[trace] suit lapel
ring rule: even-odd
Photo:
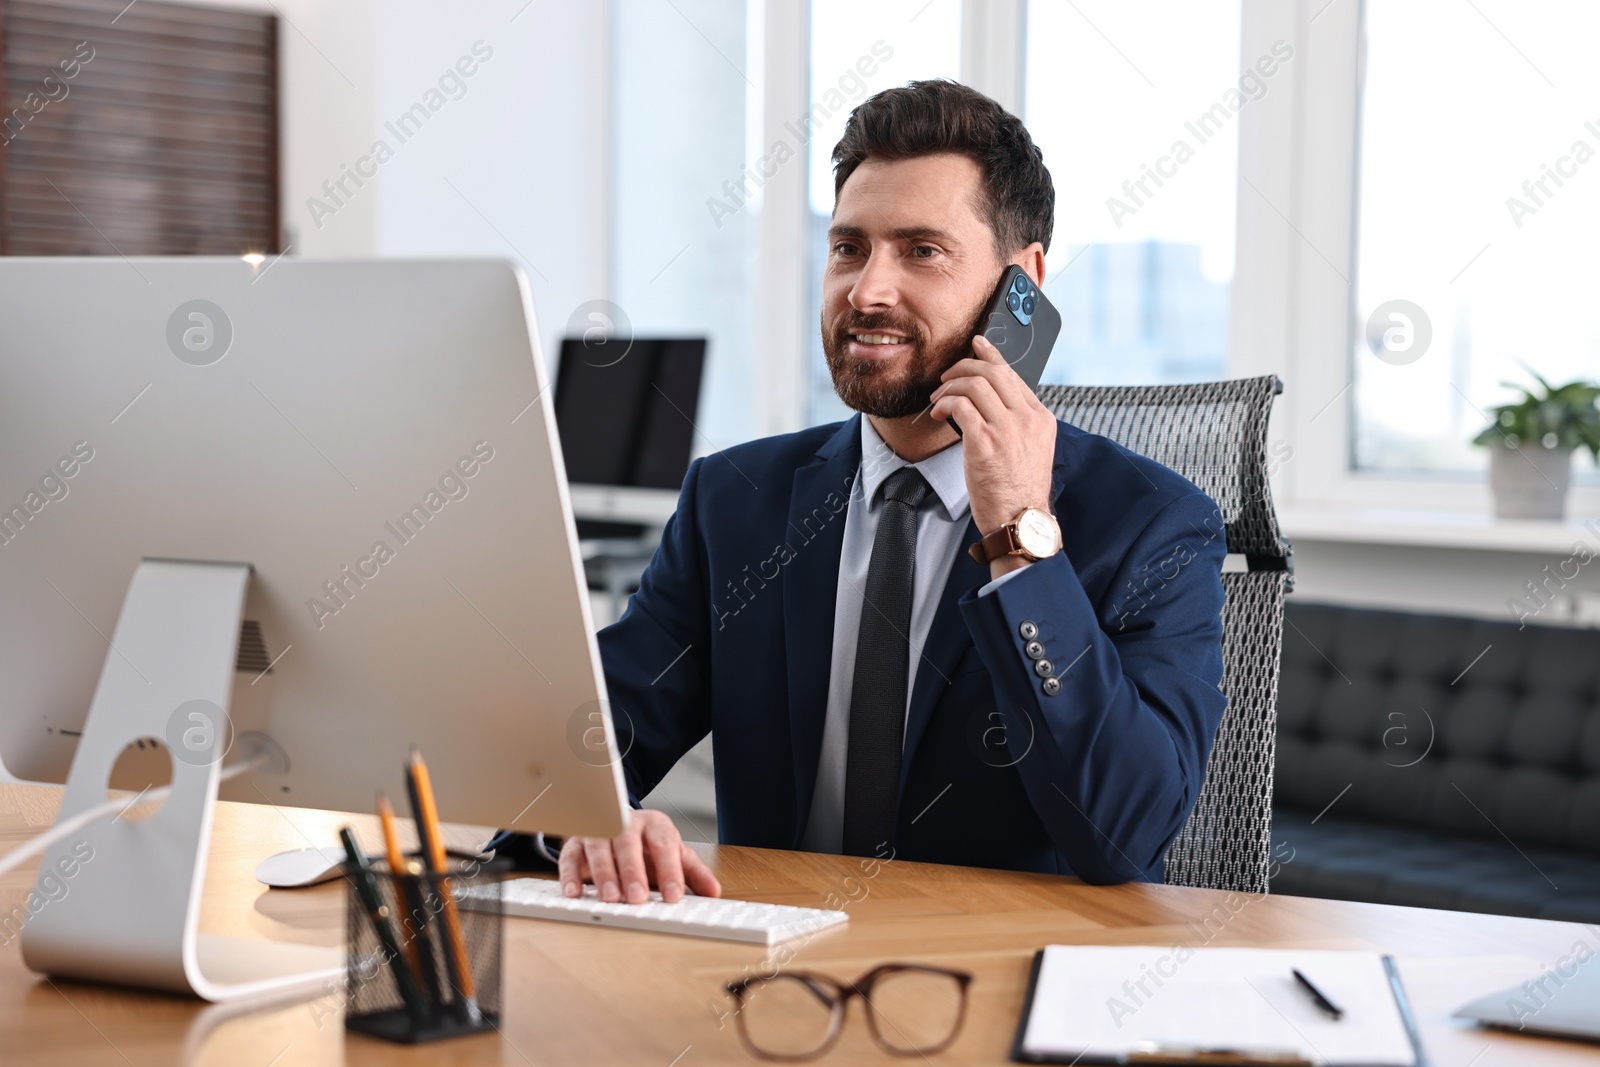
[[[916,750],[940,697],[951,680],[948,675],[972,641],[959,609],[959,601],[966,591],[978,588],[990,580],[989,567],[975,562],[968,553],[969,546],[981,540],[976,525],[969,519],[924,645],[908,711],[899,785],[901,799]],[[1067,447],[1066,426],[1058,421],[1056,447],[1052,473],[1052,507],[1061,494]]]
[[[825,722],[833,643],[833,626],[844,529],[851,489],[860,464],[860,415],[850,418],[818,451],[814,461],[795,470],[786,533],[793,556],[783,569],[784,628],[789,719],[794,765],[797,822],[792,833],[796,846],[804,832],[815,787]]]

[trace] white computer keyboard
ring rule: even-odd
[[[600,900],[595,886],[587,885],[581,898],[564,897],[559,882],[551,879],[519,878],[501,882],[503,911],[508,915],[770,945],[847,922],[848,914],[838,911],[689,895],[675,903],[664,903],[659,892],[652,892],[649,904],[608,903]],[[476,900],[494,889],[483,885],[462,892],[462,906],[472,908]]]

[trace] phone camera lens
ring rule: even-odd
[[[1035,299],[1031,294],[1022,300],[1022,309],[1025,314],[1031,315],[1035,309],[1036,303]]]
[[[1013,288],[1017,293],[1022,294],[1027,292],[1029,284],[1027,277],[1023,275],[1019,275],[1014,279]]]
[[[1015,291],[1007,294],[1007,306],[1013,311],[1019,310],[1022,306],[1022,300]]]

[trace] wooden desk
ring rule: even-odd
[[[704,845],[702,850],[730,896],[820,907],[831,893],[850,900],[851,924],[803,943],[791,964],[850,979],[884,959],[924,960],[974,972],[970,1018],[957,1043],[934,1063],[1004,1063],[1014,1031],[1032,952],[1047,943],[1232,945],[1380,949],[1398,954],[1435,1067],[1600,1063],[1595,1047],[1482,1031],[1448,1020],[1449,1012],[1473,995],[1522,980],[1583,944],[1600,949],[1600,933],[1572,924],[1285,897],[1249,897],[1163,886],[1090,887],[1062,878],[890,861],[868,879],[851,858]],[[344,1034],[337,997],[247,1009],[46,979],[26,971],[15,939],[0,944],[0,1062],[54,1066],[212,1063],[240,1067],[287,1067],[294,1064],[635,1064],[664,1067],[757,1063],[739,1043],[721,983],[763,966],[764,949],[734,944],[524,920],[507,920],[506,1017],[503,1032],[408,1049]],[[339,944],[344,899],[336,886],[292,892],[266,891],[250,875],[258,860],[280,849],[330,843],[344,821],[376,834],[371,818],[225,802],[218,811],[201,925],[204,931],[331,945]],[[0,852],[50,823],[59,791],[44,787],[0,786]],[[823,1064],[895,1063],[873,1045],[859,1007],[854,1005],[839,1044]],[[33,878],[31,869],[0,878],[0,919],[24,902]]]

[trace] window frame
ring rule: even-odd
[[[1237,253],[1227,369],[1230,377],[1275,373],[1286,381],[1269,430],[1270,440],[1286,442],[1291,454],[1273,482],[1278,504],[1339,510],[1374,509],[1493,513],[1486,474],[1366,471],[1356,468],[1354,454],[1355,283],[1359,202],[1360,126],[1365,57],[1365,0],[1244,0],[1243,55],[1258,54],[1280,38],[1294,45],[1297,60],[1287,67],[1290,91],[1241,114]],[[1569,513],[1600,512],[1600,487],[1573,485],[1568,500]]]
[[[1243,0],[1241,56],[1263,55],[1280,39],[1295,47],[1295,61],[1282,67],[1283,87],[1240,113],[1235,274],[1232,286],[1226,372],[1230,378],[1276,373],[1286,381],[1269,429],[1269,440],[1288,446],[1273,483],[1279,505],[1342,510],[1381,509],[1492,513],[1486,476],[1360,471],[1354,467],[1354,299],[1365,0]],[[764,434],[791,432],[804,426],[809,323],[804,321],[807,189],[804,168],[786,168],[764,191],[757,293],[766,346],[758,371]],[[963,0],[962,79],[1021,107],[1027,0]],[[810,9],[808,0],[765,0],[764,136],[808,105]],[[1600,487],[1573,485],[1568,500],[1572,514],[1600,513]]]

